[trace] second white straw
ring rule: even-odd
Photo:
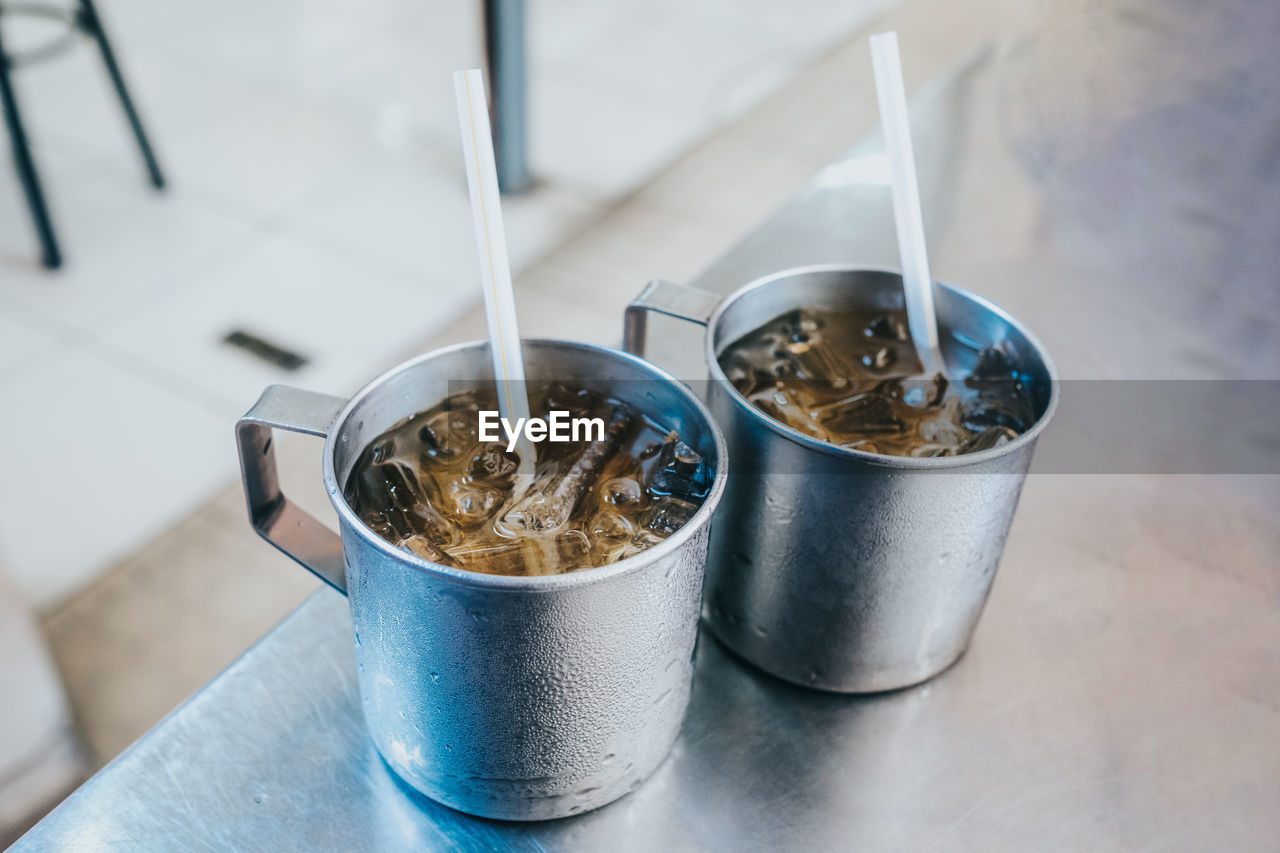
[[[945,372],[940,350],[934,301],[933,281],[929,267],[920,199],[897,36],[894,31],[871,36],[870,43],[879,107],[886,149],[891,167],[891,184],[896,231],[910,333],[925,375],[932,376]]]
[[[478,69],[454,71],[453,77],[460,120],[474,227],[479,255],[487,321],[501,416],[515,424],[520,417],[528,421],[530,411],[510,268],[503,224],[487,98],[482,72]],[[532,478],[536,456],[535,445],[521,432],[517,447],[520,459],[518,475],[526,487]],[[517,483],[517,494],[523,490]]]

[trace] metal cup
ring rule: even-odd
[[[935,292],[943,355],[951,371],[969,373],[981,346],[1005,342],[1018,369],[1029,375],[1037,420],[1031,429],[1000,448],[950,458],[904,458],[848,450],[819,441],[767,416],[735,390],[720,367],[718,356],[728,345],[782,313],[801,307],[821,309],[903,309],[902,281],[897,272],[816,265],[782,271],[757,280],[724,299],[667,282],[653,282],[627,310],[624,349],[643,354],[646,316],[650,310],[704,324],[709,406],[726,433],[735,464],[713,532],[708,561],[703,620],[728,647],[762,669],[794,683],[838,692],[874,692],[910,686],[938,674],[963,654],[989,592],[1036,442],[1058,403],[1056,373],[1042,345],[1012,317],[974,293],[940,282]]]
[[[236,426],[250,519],[260,535],[350,598],[360,695],[371,736],[383,759],[405,782],[436,801],[478,816],[516,820],[556,818],[596,808],[626,794],[658,767],[677,737],[688,700],[710,518],[725,487],[726,449],[723,437],[701,401],[684,386],[643,360],[612,350],[569,342],[527,341],[524,351],[529,378],[570,381],[630,403],[678,432],[716,472],[708,498],[687,524],[659,545],[612,565],[562,575],[523,577],[480,574],[438,565],[396,548],[366,528],[342,497],[342,487],[363,447],[387,428],[445,398],[453,390],[493,381],[488,344],[473,343],[442,349],[407,362],[373,381],[349,400],[273,385]],[[325,436],[323,479],[339,519],[340,537],[294,505],[279,491],[271,443],[272,427]]]

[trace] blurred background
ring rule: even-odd
[[[404,357],[485,333],[450,71],[486,65],[485,4],[437,0],[223,0],[58,0],[55,7],[0,0],[0,88],[14,164],[0,163],[0,518],[0,847],[199,688],[317,588],[319,582],[251,533],[238,479],[232,426],[271,382],[347,395]],[[979,68],[982,84],[959,91],[916,136],[940,139],[921,176],[941,201],[929,213],[936,275],[975,283],[1040,332],[1068,378],[1271,378],[1280,364],[1280,288],[1275,287],[1277,75],[1272,57],[1280,16],[1263,0],[1155,5],[1130,0],[713,0],[526,1],[522,31],[526,180],[503,200],[523,334],[618,345],[623,307],[652,277],[689,281],[878,123],[866,35],[898,30],[909,93],[950,73],[954,81]],[[319,441],[280,433],[276,440],[285,488],[311,513],[332,518],[319,478]],[[103,53],[104,35],[165,181],[148,168]],[[1196,489],[1168,549],[1213,552],[1202,540]],[[854,158],[823,177],[850,184],[875,158]],[[1272,590],[1274,555],[1261,546],[1248,564]],[[44,241],[30,201],[36,188],[48,212]],[[1275,478],[1255,478],[1239,489],[1262,488],[1276,505]],[[1119,515],[1112,541],[1126,541],[1134,519]],[[1080,498],[1080,505],[1110,519],[1106,501]],[[1126,287],[1114,289],[1100,272],[1121,269]],[[1079,298],[1076,284],[1094,282],[1105,291]],[[1204,286],[1167,288],[1177,274]]]

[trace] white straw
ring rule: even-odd
[[[479,68],[454,72],[453,77],[462,133],[464,153],[477,246],[479,255],[486,313],[501,415],[514,424],[518,418],[529,419],[530,413],[509,262],[501,211],[496,168],[484,80]],[[531,479],[536,450],[522,431],[518,447],[521,462],[519,475]]]
[[[881,120],[887,153],[891,167],[891,185],[896,229],[910,332],[925,374],[931,376],[945,372],[939,346],[932,279],[929,267],[920,199],[897,36],[893,31],[870,36],[870,44]]]

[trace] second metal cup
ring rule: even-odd
[[[845,449],[816,440],[766,415],[735,390],[720,367],[718,355],[737,339],[783,313],[799,308],[902,310],[902,277],[889,271],[826,266],[781,271],[749,284],[723,299],[666,282],[653,282],[627,310],[624,348],[643,353],[646,312],[653,311],[706,324],[707,403],[724,430],[735,465],[711,537],[703,615],[709,628],[736,653],[772,674],[798,684],[839,692],[875,692],[908,686],[930,678],[954,662],[965,650],[992,584],[1037,439],[1056,408],[1059,385],[1044,346],[1011,316],[975,294],[944,283],[937,286],[937,308],[944,358],[958,374],[969,371],[980,347],[1003,343],[1030,382],[1037,419],[1033,427],[1002,448],[945,458],[894,457]]]

